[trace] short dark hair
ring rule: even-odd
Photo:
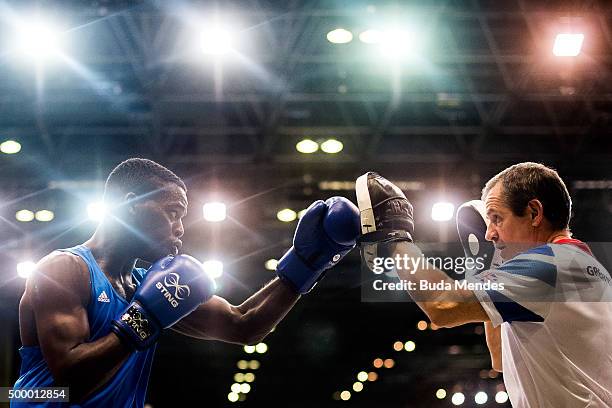
[[[538,199],[542,203],[544,216],[556,230],[568,229],[571,216],[571,198],[565,184],[555,170],[540,163],[524,162],[509,167],[497,174],[487,182],[482,192],[483,201],[494,186],[501,181],[503,188],[502,192],[505,202],[516,216],[523,216],[529,200]]]
[[[130,158],[117,165],[111,172],[106,180],[104,196],[105,200],[109,200],[113,201],[130,192],[134,192],[137,196],[142,197],[147,196],[158,191],[167,183],[173,183],[177,185],[186,192],[187,188],[183,180],[170,170],[163,166],[149,159],[137,158]]]

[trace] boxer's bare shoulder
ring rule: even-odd
[[[53,251],[44,257],[37,263],[36,272],[27,280],[26,289],[21,299],[19,307],[20,325],[20,334],[23,346],[30,346],[38,345],[38,340],[34,310],[34,301],[38,307],[46,305],[45,301],[51,301],[62,298],[62,293],[70,291],[70,295],[81,298],[85,307],[89,301],[90,296],[89,289],[89,274],[85,262],[78,256],[68,252]]]

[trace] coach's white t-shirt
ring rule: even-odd
[[[503,372],[506,388],[514,408],[577,408],[612,407],[612,276],[593,256],[585,244],[573,239],[564,239],[523,252],[495,269],[487,270],[469,279],[478,282],[504,283],[504,290],[474,291],[494,326],[501,325]]]

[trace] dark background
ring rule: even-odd
[[[430,219],[431,204],[442,199],[456,204],[478,197],[486,180],[512,163],[535,160],[556,168],[567,184],[574,201],[573,233],[584,241],[610,241],[612,224],[611,62],[611,6],[606,1],[424,1],[420,2],[308,1],[277,2],[252,0],[211,3],[148,1],[0,2],[0,20],[37,11],[65,22],[72,65],[63,61],[45,66],[43,79],[33,64],[22,63],[5,49],[10,43],[11,24],[0,24],[0,140],[13,139],[22,143],[19,155],[0,154],[0,386],[11,386],[19,372],[17,307],[25,282],[16,276],[15,264],[23,259],[37,260],[52,249],[84,242],[96,226],[86,218],[86,203],[100,197],[104,177],[121,160],[135,156],[154,159],[174,170],[188,184],[190,205],[183,251],[203,259],[214,257],[225,262],[224,276],[219,280],[220,294],[237,304],[275,276],[263,267],[266,258],[279,258],[290,245],[295,223],[278,222],[275,212],[285,207],[301,210],[314,200],[341,194],[355,201],[351,182],[365,171],[374,170],[400,184],[415,207],[417,239],[426,242],[457,240],[454,222],[436,223]],[[149,387],[149,400],[153,407],[234,405],[227,398],[240,359],[261,361],[252,389],[238,405],[434,407],[449,407],[452,391],[464,391],[467,406],[475,406],[473,396],[480,389],[490,394],[487,406],[503,406],[492,401],[496,391],[503,388],[501,375],[490,379],[490,363],[482,331],[478,326],[418,331],[416,323],[426,317],[411,303],[365,303],[360,301],[360,259],[354,251],[312,293],[305,297],[266,340],[267,354],[246,354],[241,346],[193,340],[168,332],[160,342]],[[415,26],[422,44],[419,58],[395,64],[382,60],[356,38],[349,44],[330,44],[325,38],[326,32],[341,26],[356,34],[369,27],[383,28],[394,23]],[[237,52],[219,63],[210,57],[189,54],[193,34],[187,21],[216,12],[236,18]],[[551,51],[555,33],[568,27],[586,32],[582,54],[575,58],[553,58]],[[334,136],[345,144],[340,154],[298,154],[294,145],[305,136],[316,140]],[[201,220],[201,205],[212,198],[228,202],[228,220],[214,225]],[[334,392],[350,389],[359,370],[376,371],[380,377],[347,401],[334,400]],[[15,221],[16,210],[53,209],[56,218],[50,223]],[[415,341],[415,352],[393,351],[394,341]],[[394,368],[373,369],[375,357],[395,359]],[[439,402],[434,395],[438,388],[446,389],[449,396]],[[330,181],[350,182],[339,190],[329,189]]]

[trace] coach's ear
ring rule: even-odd
[[[127,214],[134,215],[136,211],[135,206],[136,208],[137,200],[137,195],[133,192],[129,192],[124,196],[124,200],[122,204],[122,207],[124,207],[124,210]]]
[[[543,211],[543,206],[541,202],[537,199],[533,199],[528,202],[527,209],[527,214],[531,219],[531,225],[534,227],[539,227],[544,220]]]

